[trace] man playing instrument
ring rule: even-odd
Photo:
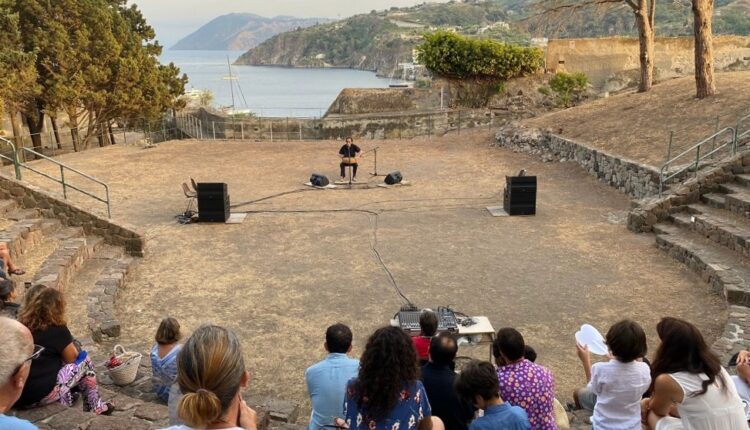
[[[356,158],[361,151],[361,150],[357,145],[353,144],[353,138],[347,136],[346,143],[339,149],[339,154],[341,158],[340,168],[341,178],[342,181],[346,179],[345,170],[347,166],[352,166],[352,181],[356,181],[356,177],[358,165]]]

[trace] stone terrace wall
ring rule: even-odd
[[[539,130],[526,128],[517,123],[503,127],[496,135],[496,141],[493,146],[507,147],[517,152],[523,152],[540,156],[545,161],[574,161],[598,179],[637,199],[642,199],[659,193],[659,174],[656,169],[631,160],[617,157],[575,141],[550,133],[543,132]]]
[[[107,243],[117,246],[123,246],[132,256],[143,256],[145,249],[145,236],[133,227],[92,213],[66,200],[62,200],[39,188],[32,185],[23,183],[4,175],[0,174],[0,198],[13,199],[24,208],[39,209],[43,217],[59,219],[65,225],[73,227],[81,227],[88,234],[101,236]]]
[[[656,198],[644,201],[628,213],[627,225],[630,230],[636,232],[651,232],[655,224],[667,220],[674,209],[686,205],[698,202],[702,194],[716,192],[719,184],[734,181],[734,173],[741,173],[744,166],[750,166],[750,154],[739,154],[716,166],[700,172],[694,177],[687,180],[672,190],[667,195],[660,199]]]
[[[447,132],[463,129],[487,128],[505,121],[511,114],[506,111],[481,109],[451,110],[428,112],[386,112],[356,115],[333,115],[318,119],[301,118],[257,117],[233,120],[202,108],[196,112],[188,114],[200,120],[203,140],[212,140],[215,132],[216,139],[271,141],[314,140],[335,140],[350,136],[360,139],[405,139],[423,136],[442,135]],[[186,129],[185,118],[179,116],[177,125]]]
[[[550,40],[547,47],[546,60],[546,69],[553,73],[558,71],[577,72],[585,73],[595,88],[601,88],[609,78],[615,74],[639,68],[639,42],[637,38],[621,37],[609,37],[605,38],[590,38]],[[694,74],[694,37],[658,37],[655,41],[655,78],[664,79]],[[750,67],[750,36],[730,36],[718,35],[713,37],[715,68],[721,71],[746,69]]]

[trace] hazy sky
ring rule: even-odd
[[[151,25],[156,29],[158,37],[162,45],[169,47],[181,38],[195,30],[202,25],[219,15],[236,12],[253,13],[264,16],[287,15],[301,17],[345,17],[360,13],[368,12],[373,9],[385,9],[395,6],[409,6],[422,3],[426,0],[132,0],[130,2],[138,5]],[[436,2],[442,0],[427,0],[429,2]]]

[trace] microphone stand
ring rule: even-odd
[[[374,176],[382,176],[377,173],[377,154],[379,147],[374,147],[374,148],[361,154],[361,156],[363,156],[368,153],[373,152],[374,154],[374,172],[369,175]]]

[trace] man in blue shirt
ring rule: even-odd
[[[25,326],[12,319],[0,317],[0,430],[10,429],[17,430],[37,430],[36,426],[25,420],[21,420],[15,417],[4,415],[19,398],[29,374],[31,362],[42,350],[35,350],[31,333]]]
[[[457,377],[455,388],[460,396],[473,402],[477,408],[484,410],[484,416],[475,419],[469,426],[469,430],[532,430],[526,412],[522,408],[505,403],[499,395],[499,381],[494,367],[491,363],[475,360],[471,360]]]
[[[312,405],[312,412],[310,420],[309,430],[319,430],[325,426],[333,425],[333,419],[343,416],[343,405],[346,385],[349,380],[357,376],[359,367],[359,360],[350,358],[346,355],[352,350],[352,332],[346,325],[336,324],[329,327],[326,332],[325,350],[329,353],[325,359],[308,368],[305,373],[306,382]]]

